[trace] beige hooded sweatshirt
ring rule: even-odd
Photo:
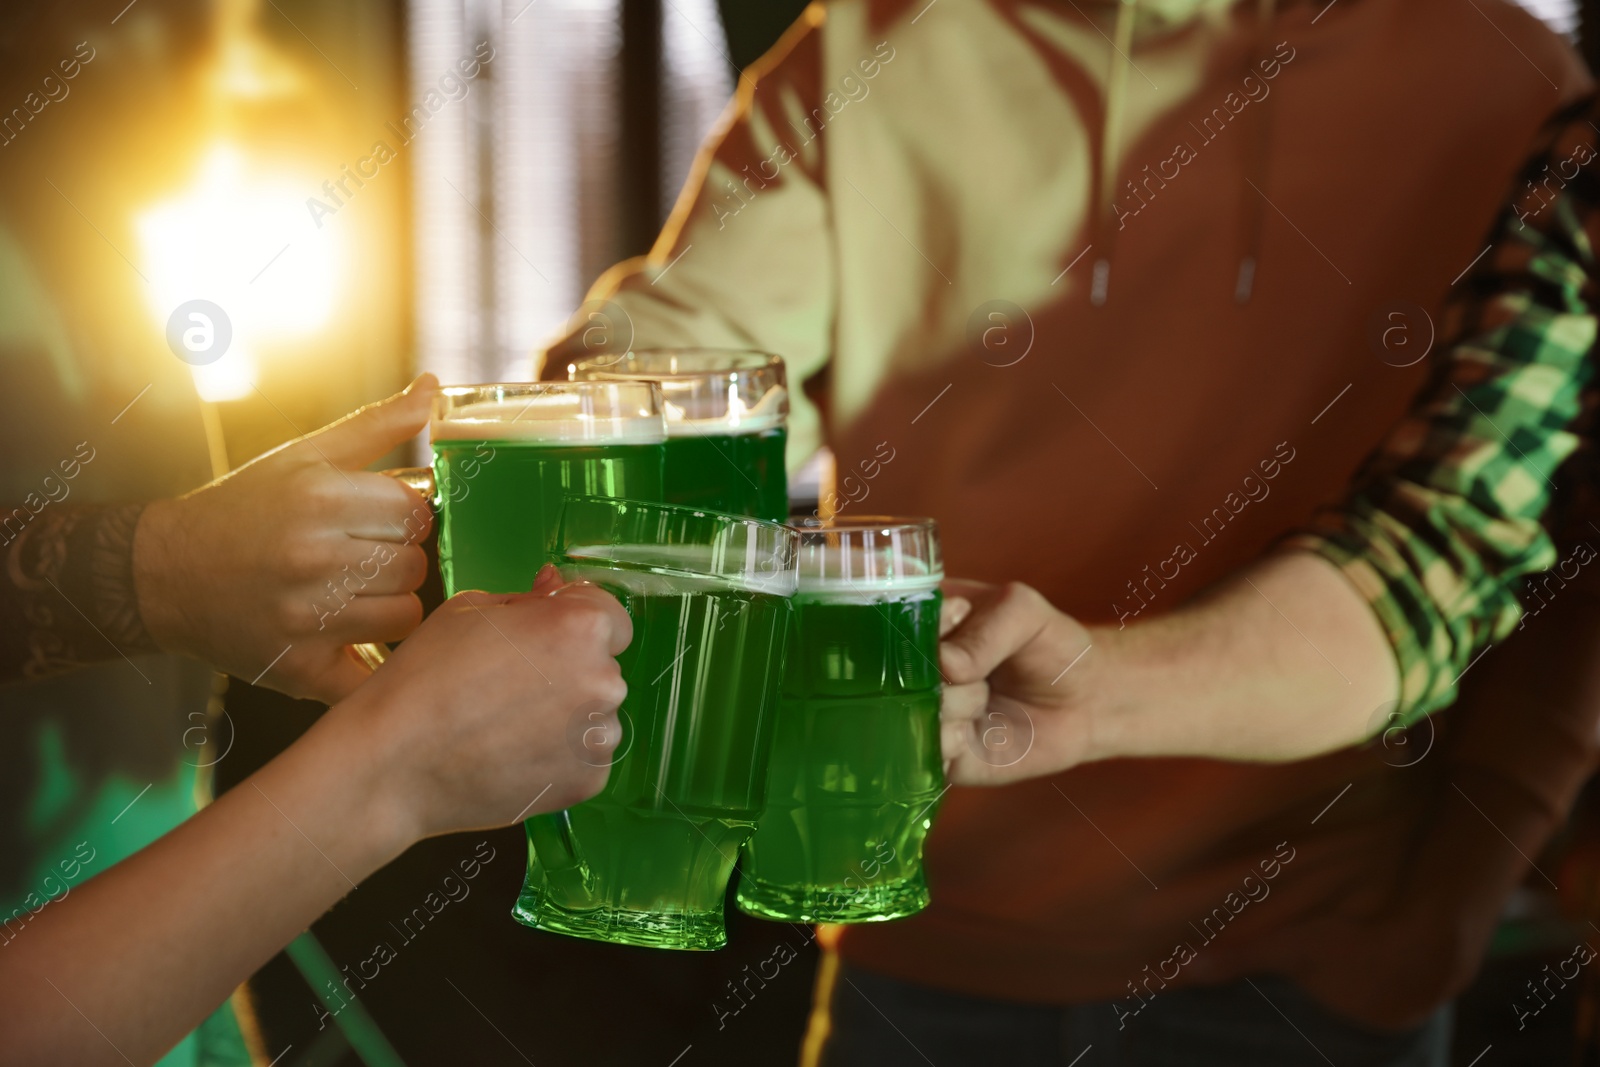
[[[1588,86],[1574,54],[1530,16],[1500,0],[1194,0],[1115,5],[1047,0],[840,0],[815,6],[743,82],[651,256],[608,271],[592,294],[635,345],[749,345],[784,355],[797,386],[791,461],[825,440],[835,449],[846,511],[929,515],[941,521],[949,575],[1030,584],[1086,623],[1130,622],[1166,610],[1251,559],[1342,491],[1358,462],[1402,412],[1427,364],[1398,368],[1379,358],[1368,329],[1399,301],[1433,310],[1474,259],[1543,118]],[[1366,748],[1281,767],[1198,760],[1110,761],[1002,789],[954,789],[945,797],[926,850],[933,905],[914,919],[847,930],[840,951],[862,967],[975,995],[1048,1003],[1117,998],[1263,968],[1294,972],[1306,953],[1297,931],[1404,844],[1445,786],[1441,758],[1397,769]],[[583,348],[577,334],[551,349],[548,374]]]

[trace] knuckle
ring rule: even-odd
[[[408,488],[405,492],[405,506],[397,509],[393,519],[406,536],[409,545],[425,540],[431,531],[434,521],[433,511],[426,502],[418,503],[419,495]]]
[[[961,687],[978,680],[975,670],[974,658],[964,639],[958,638],[940,642],[940,665],[949,683],[954,687]]]
[[[323,578],[329,562],[325,547],[317,538],[297,532],[291,532],[275,552],[282,569],[290,578],[302,580]]]
[[[309,630],[315,630],[317,621],[317,611],[313,603],[302,602],[290,597],[285,597],[277,600],[271,615],[281,633],[298,633]]]
[[[1035,607],[1042,599],[1041,595],[1029,585],[1016,581],[1006,582],[1001,588],[1000,599],[1005,605],[1012,607]]]
[[[401,547],[392,563],[399,577],[401,587],[409,591],[417,588],[426,580],[428,564],[426,552],[420,547],[414,544]]]
[[[393,615],[392,621],[395,628],[408,633],[416,629],[424,619],[424,609],[420,598],[414,594],[393,598],[396,602],[392,609]]]
[[[294,498],[313,514],[325,513],[342,500],[343,486],[319,465],[313,464],[302,468],[294,477]]]
[[[603,789],[608,778],[608,768],[579,764],[578,768],[552,790],[553,802],[549,810],[559,810],[575,806],[591,798]]]
[[[556,598],[562,609],[562,629],[571,639],[583,645],[589,645],[604,642],[609,630],[609,618],[604,608],[590,599],[569,596]]]
[[[621,707],[628,694],[628,688],[615,661],[608,658],[611,670],[602,672],[598,678],[596,688],[596,698],[614,708]]]

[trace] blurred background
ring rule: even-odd
[[[14,5],[0,17],[0,342],[9,352],[0,399],[20,450],[5,466],[26,470],[63,452],[50,412],[94,412],[120,444],[84,475],[91,500],[172,495],[398,388],[424,369],[447,383],[531,378],[531,353],[566,322],[603,268],[648,248],[743,68],[768,49],[804,6],[797,0],[114,0],[108,3]],[[734,917],[729,950],[709,955],[651,952],[551,937],[515,925],[508,916],[525,867],[521,831],[427,841],[365,884],[252,981],[261,1052],[278,1067],[416,1064],[638,1064],[667,1066],[790,1063],[803,1033],[815,957],[810,930]],[[234,682],[212,697],[204,767],[225,790],[298,736],[321,710]],[[232,339],[223,358],[195,368],[174,359],[166,331],[175,311],[196,299],[213,304]],[[1525,0],[1524,6],[1579,41],[1593,67],[1600,47],[1600,0]],[[381,941],[397,953],[336,1015],[319,995],[369,958]],[[467,896],[400,930],[463,860],[482,862]],[[769,982],[748,981],[781,940],[800,955]],[[77,63],[77,74],[40,88],[63,59]],[[1520,951],[1539,948],[1536,922],[1525,927]],[[1570,1035],[1572,1018],[1539,1020]]]

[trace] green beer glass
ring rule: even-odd
[[[853,923],[897,919],[925,908],[930,898],[922,868],[923,844],[944,786],[940,738],[941,676],[937,665],[942,566],[937,527],[933,520],[855,517],[801,524],[798,587],[768,777],[766,808],[744,850],[737,900],[741,910],[758,917],[787,921]]]
[[[445,387],[435,400],[431,423],[434,496],[439,513],[438,560],[447,595],[467,588],[503,593],[528,591],[541,566],[552,559],[546,549],[556,531],[564,498],[569,494],[659,500],[662,494],[665,430],[658,391],[648,382],[516,383]]]
[[[564,812],[527,819],[530,868],[513,916],[541,930],[624,944],[678,949],[715,949],[725,945],[724,900],[740,846],[754,829],[765,796],[767,762],[795,581],[796,532],[778,524],[682,508],[626,501],[572,498],[565,506],[555,545],[564,577],[592,581],[618,596],[633,620],[633,641],[618,659],[629,691],[620,711],[624,740],[611,758],[608,783],[597,796]]]
[[[660,385],[668,434],[664,480],[665,500],[670,503],[784,523],[789,515],[785,462],[788,404],[783,359],[762,352],[734,349],[684,348],[640,350],[584,357],[567,366],[571,380],[652,380]]]

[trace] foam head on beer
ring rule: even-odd
[[[652,380],[660,386],[670,436],[716,434],[753,434],[784,426],[788,412],[785,364],[779,356],[751,350],[706,348],[638,349],[622,354],[600,354],[584,357],[567,365],[570,380]]]
[[[501,440],[527,443],[570,442],[660,443],[667,435],[662,417],[644,383],[616,382],[575,388],[569,383],[530,383],[525,385],[448,387],[440,392],[429,428],[432,440]]]
[[[643,350],[587,356],[568,365],[569,378],[574,381],[653,381],[660,389],[668,436],[664,477],[665,499],[670,503],[782,522],[788,515],[786,464],[788,400],[784,360],[768,353],[734,349],[688,348]]]
[[[448,387],[435,399],[431,431],[437,500],[441,576],[450,595],[467,588],[506,593],[528,590],[540,567],[552,558],[548,548],[569,492],[653,500],[662,499],[666,436],[658,387],[647,381],[519,383]]]
[[[802,595],[838,597],[891,595],[898,597],[935,590],[944,577],[937,525],[934,520],[866,516],[803,523],[797,527],[800,535],[798,589]]]

